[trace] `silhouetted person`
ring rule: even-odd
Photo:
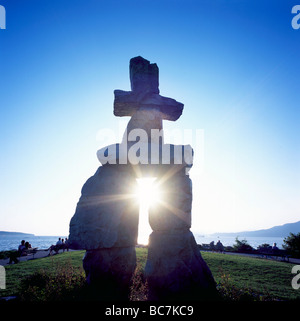
[[[68,252],[69,250],[69,242],[67,237],[65,240],[65,247],[67,250]]]
[[[20,261],[17,258],[21,256],[26,249],[25,242],[25,240],[22,240],[20,246],[19,244],[18,250],[10,254],[9,258],[10,258],[8,265],[9,264],[13,263],[11,262],[17,263]]]
[[[278,248],[276,243],[273,243],[272,250],[273,253],[277,253],[279,250],[279,248]]]
[[[56,253],[57,254],[60,249],[63,248],[64,244],[61,239],[62,238],[59,238],[56,244],[57,245],[51,245],[46,251],[50,250],[49,255],[49,256],[52,255],[52,254],[53,249]]]
[[[220,252],[223,252],[224,251],[224,247],[222,243],[221,243],[219,239],[218,242],[216,244],[215,249]]]

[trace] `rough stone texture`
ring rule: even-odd
[[[138,109],[143,108],[159,111],[162,119],[175,121],[181,116],[184,105],[171,98],[160,96],[158,87],[159,85],[159,70],[156,64],[152,64],[147,60],[139,56],[130,60],[130,71],[131,91],[115,90],[114,111],[114,116],[133,116]]]
[[[83,261],[83,266],[85,270],[87,283],[89,285],[95,290],[94,299],[115,301],[122,300],[128,300],[131,281],[132,276],[136,267],[136,256],[135,247],[127,247],[119,248],[115,248],[92,250],[88,250],[85,255]]]
[[[163,143],[163,134],[161,140],[158,131],[162,130],[162,119],[161,112],[155,109],[141,108],[135,112],[128,123],[125,133],[124,132],[122,143],[127,142],[128,146],[132,145],[138,141],[142,143],[151,143],[151,141]],[[150,131],[155,128],[157,130]],[[138,134],[138,138],[134,139]],[[129,141],[128,138],[132,138]]]
[[[77,205],[76,211],[70,222],[70,233],[69,237],[70,247],[90,250],[104,248],[135,246],[137,240],[139,211],[138,204],[135,200],[133,194],[136,187],[136,181],[131,171],[120,166],[116,166],[106,165],[98,169],[94,176],[88,179],[82,189],[82,194]]]
[[[211,299],[216,297],[216,286],[210,270],[201,256],[193,235],[190,231],[191,223],[192,197],[192,183],[189,177],[185,175],[182,171],[173,173],[169,171],[157,179],[162,194],[160,202],[149,209],[149,222],[153,232],[149,239],[148,252],[148,256],[145,270],[148,282],[150,300],[172,300],[177,299],[182,300],[186,299],[197,300]]]
[[[152,93],[159,94],[159,70],[156,64],[150,64],[150,62],[140,56],[130,59],[130,75],[131,89],[133,92]]]
[[[115,90],[114,93],[115,97],[114,104],[114,116],[131,116],[141,107],[146,107],[150,108],[155,109],[161,112],[162,119],[167,120],[175,121],[181,116],[183,109],[184,105],[174,99],[161,96],[157,94],[146,94],[144,93],[138,94],[131,92],[119,90]]]
[[[164,177],[158,178],[158,184],[160,185],[161,197],[161,201],[157,204],[149,209],[149,222],[153,231],[163,231],[167,232],[177,230],[188,230],[191,226],[192,193],[192,183],[190,179],[187,175],[180,175],[167,172]],[[171,174],[171,178],[167,176]]]
[[[172,232],[161,232],[155,231],[150,235],[148,249],[148,255],[145,272],[148,282],[149,295],[148,300],[211,300],[217,298],[216,285],[210,270],[201,255],[194,238],[193,234],[187,230]]]

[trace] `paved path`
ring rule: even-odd
[[[35,259],[41,258],[49,256],[49,250],[45,250],[41,249],[42,250],[38,250],[34,255],[31,254],[26,256],[22,256],[18,258],[19,262],[22,262],[30,260]],[[0,260],[0,265],[4,266],[7,265],[8,265],[9,259],[9,258],[5,259]],[[59,253],[63,253],[63,250],[59,250]],[[54,253],[52,256],[56,255],[58,255]],[[70,249],[69,251],[75,251]],[[64,251],[67,252],[67,250]],[[11,263],[14,264],[16,263]]]

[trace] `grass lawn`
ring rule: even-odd
[[[224,281],[224,279],[238,288],[249,288],[260,294],[268,295],[273,298],[277,298],[285,300],[300,299],[300,290],[294,290],[291,285],[292,278],[296,275],[291,273],[291,270],[294,264],[245,256],[216,253],[206,252],[200,252],[213,273],[216,282]]]
[[[5,266],[6,274],[6,290],[0,290],[0,296],[8,296],[17,294],[21,279],[28,277],[36,272],[43,270],[49,272],[54,272],[61,268],[65,266],[72,266],[76,269],[79,269],[83,271],[82,264],[82,259],[85,251],[73,251],[71,252],[67,252],[52,256],[38,259],[21,262],[17,264],[7,265]]]
[[[211,270],[217,283],[221,283],[225,287],[229,288],[253,290],[257,294],[261,294],[268,297],[286,300],[296,299],[300,299],[300,290],[294,290],[291,285],[291,280],[295,275],[291,273],[293,264],[236,255],[223,254],[206,252],[201,252],[203,257],[207,263]],[[6,290],[0,290],[0,296],[6,296],[18,294],[21,279],[29,276],[36,272],[43,270],[44,271],[56,273],[56,271],[65,267],[71,267],[77,271],[83,272],[82,265],[82,259],[85,251],[75,251],[62,253],[55,256],[22,262],[15,265],[5,266],[6,272]],[[137,257],[137,261],[143,268],[145,264],[147,256],[147,249],[141,248],[136,248]]]

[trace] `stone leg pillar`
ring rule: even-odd
[[[153,231],[149,238],[148,255],[145,271],[148,282],[150,300],[188,300],[211,299],[215,297],[216,293],[215,282],[210,270],[201,255],[193,235],[190,230],[191,224],[192,187],[191,181],[187,175],[176,174],[165,183],[161,185],[162,193],[162,202],[157,206],[150,209],[149,214],[149,221]]]
[[[135,247],[114,248],[91,250],[86,251],[83,261],[83,265],[86,275],[87,284],[90,286],[94,293],[94,298],[111,301],[128,300],[130,292],[131,279],[136,267],[136,256]]]
[[[139,207],[133,195],[135,188],[136,180],[130,169],[125,166],[113,165],[106,165],[99,168],[95,174],[83,185],[81,197],[77,205],[76,211],[70,223],[70,233],[69,237],[70,247],[76,249],[85,249],[86,253],[83,262],[83,266],[86,273],[86,281],[95,295],[95,298],[105,300],[128,300],[129,290],[132,276],[135,270],[136,262],[135,246],[137,242],[139,211]]]

